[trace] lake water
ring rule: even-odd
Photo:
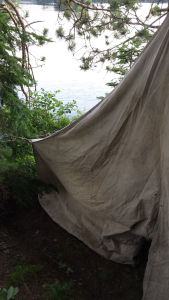
[[[21,4],[20,6],[23,11],[29,11],[29,18],[27,18],[28,23],[35,21],[44,21],[41,23],[37,23],[32,25],[34,29],[36,29],[38,33],[42,32],[44,27],[49,29],[48,37],[52,38],[53,42],[41,47],[36,47],[34,46],[30,47],[30,53],[39,58],[45,55],[46,59],[45,66],[37,68],[32,55],[32,63],[35,68],[34,69],[35,78],[38,82],[38,89],[43,88],[46,90],[51,91],[59,90],[61,91],[56,99],[61,100],[65,103],[72,100],[76,100],[79,108],[88,110],[98,103],[97,96],[104,96],[106,92],[110,92],[112,89],[105,84],[112,80],[112,73],[106,73],[104,65],[101,70],[97,69],[93,71],[91,70],[85,72],[79,69],[80,61],[75,60],[71,52],[68,51],[66,43],[57,39],[55,35],[55,32],[58,26],[57,21],[58,13],[53,6],[44,6],[28,4]],[[104,36],[103,38],[96,41],[101,46],[105,47]],[[143,13],[147,8],[147,4],[143,4]],[[69,24],[65,24],[66,27]]]

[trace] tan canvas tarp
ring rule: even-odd
[[[102,101],[78,120],[71,125],[51,136],[42,140],[34,140],[33,145],[37,168],[38,177],[42,180],[58,187],[59,194],[55,191],[48,195],[43,195],[40,199],[40,203],[53,220],[69,232],[77,237],[98,253],[107,258],[119,263],[132,264],[134,255],[136,256],[145,240],[152,239],[152,243],[144,281],[144,300],[169,300],[169,294],[169,16],[153,37],[121,84]]]

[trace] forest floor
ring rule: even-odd
[[[13,284],[9,283],[8,286],[12,285],[19,288],[19,292],[15,298],[17,300],[37,300],[41,299],[50,300],[63,300],[67,299],[78,300],[142,300],[142,285],[147,259],[148,247],[144,247],[139,259],[139,263],[134,267],[129,265],[121,265],[105,259],[86,246],[84,243],[68,233],[53,221],[39,205],[34,208],[21,210],[11,214],[0,213],[0,287],[3,287],[10,280],[12,272],[14,274],[12,278],[16,280]],[[49,288],[49,285],[54,283],[56,279],[60,282],[61,286],[66,282],[74,281],[71,298],[65,295],[60,298],[56,297],[42,297]],[[20,266],[21,270],[32,265],[39,265],[43,266],[41,271],[34,273],[29,276],[24,275],[19,277],[16,276],[15,267]]]

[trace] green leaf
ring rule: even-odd
[[[7,292],[7,300],[10,300],[12,297],[14,291],[14,287],[12,286],[11,285]]]
[[[6,300],[7,298],[6,299],[7,291],[4,290],[6,289],[0,289],[0,300]]]
[[[14,288],[14,289],[12,297],[13,297],[19,292],[19,288],[18,287]]]

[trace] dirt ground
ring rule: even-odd
[[[105,259],[90,249],[78,239],[68,233],[55,223],[49,217],[39,204],[35,208],[7,213],[0,213],[0,287],[4,286],[10,279],[10,274],[15,270],[14,268],[18,263],[25,267],[31,265],[41,264],[43,267],[42,271],[38,272],[37,275],[27,282],[19,284],[19,293],[14,298],[18,300],[27,300],[31,299],[35,300],[44,299],[42,296],[46,290],[45,285],[54,283],[56,279],[62,283],[74,280],[73,296],[72,299],[77,300],[142,300],[142,283],[147,260],[148,246],[144,247],[139,258],[139,262],[136,267],[125,265],[121,265]]]

